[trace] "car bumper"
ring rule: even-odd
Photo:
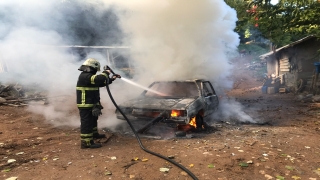
[[[187,117],[179,117],[177,118],[165,118],[160,122],[169,123],[185,124],[189,124],[185,122],[187,122]],[[154,119],[154,117],[139,117],[128,114],[125,114],[126,117],[131,121],[141,120],[146,121],[150,121]],[[117,114],[117,118],[123,120],[125,120],[124,116],[120,115],[122,114]]]

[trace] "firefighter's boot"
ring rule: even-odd
[[[98,148],[102,147],[101,144],[94,143],[94,141],[92,140],[81,140],[81,149],[92,148],[90,149],[94,148]]]
[[[99,139],[106,138],[106,135],[104,134],[94,133],[93,136],[94,139]]]

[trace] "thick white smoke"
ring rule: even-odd
[[[130,60],[135,69],[134,81],[145,86],[155,80],[176,80],[200,78],[205,78],[211,80],[216,88],[220,89],[231,88],[232,82],[227,79],[233,67],[228,62],[228,55],[235,51],[239,43],[238,34],[234,32],[237,19],[235,10],[231,8],[222,0],[204,0],[200,1],[170,0],[155,1],[133,0],[98,0],[94,1],[81,1],[82,7],[89,12],[93,8],[97,10],[97,14],[111,8],[116,12],[122,33],[122,46],[130,46]],[[10,79],[25,83],[36,83],[49,92],[49,96],[68,95],[64,101],[55,101],[54,97],[51,101],[51,105],[46,107],[30,106],[30,111],[41,113],[51,122],[61,125],[71,124],[77,126],[79,125],[79,117],[73,112],[77,111],[75,103],[75,86],[79,73],[78,68],[85,59],[77,61],[80,57],[75,57],[65,48],[57,47],[64,45],[84,45],[73,43],[84,42],[79,39],[62,35],[63,31],[69,27],[68,16],[57,9],[63,3],[75,3],[75,0],[54,1],[32,0],[27,1],[15,0],[0,1],[0,9],[9,14],[8,18],[1,18],[0,37],[0,59],[5,62],[9,72],[0,74],[0,83]],[[114,94],[114,98],[120,103],[127,99],[137,95],[141,90],[118,79],[111,86],[111,90]],[[116,122],[113,113],[114,108],[109,99],[105,90],[101,89],[102,102],[106,111],[100,119],[100,125],[110,126]],[[88,53],[88,57],[98,58],[103,66],[107,63],[105,51]],[[98,40],[110,43],[110,37],[118,37],[114,31],[110,31],[109,36]],[[93,21],[106,21],[102,17]],[[90,23],[92,19],[82,19]],[[115,44],[103,44],[110,47]],[[94,25],[91,29],[95,31]]]
[[[155,79],[162,80],[176,80],[202,78],[209,79],[223,87],[229,86],[225,79],[229,74],[232,67],[228,62],[227,52],[235,51],[239,43],[239,39],[238,34],[234,32],[237,19],[235,10],[230,8],[223,0],[186,1],[182,0],[148,1],[136,0],[134,1],[123,1],[117,4],[123,11],[119,14],[123,31],[128,35],[125,39],[127,44],[131,47],[131,56],[133,57],[138,74],[138,80],[144,82],[149,83]]]
[[[156,80],[180,80],[201,78],[210,80],[220,95],[227,89],[232,87],[233,82],[227,78],[232,72],[232,67],[229,62],[229,58],[235,53],[239,44],[239,35],[234,31],[237,19],[235,10],[231,8],[222,0],[211,0],[193,1],[176,0],[152,1],[134,0],[136,1],[116,1],[122,28],[126,35],[125,42],[130,48],[136,71],[135,81],[142,84],[147,85]],[[222,100],[220,110],[214,117],[214,119],[225,120],[231,118],[236,118],[241,121],[253,122],[252,118],[243,112],[241,104],[231,100],[227,101]],[[110,1],[105,1],[108,6]]]

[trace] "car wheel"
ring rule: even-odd
[[[175,133],[176,137],[185,137],[186,136],[186,132],[184,131],[178,131],[176,132]]]

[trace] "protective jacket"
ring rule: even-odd
[[[79,76],[76,89],[77,103],[78,108],[81,109],[90,109],[95,105],[99,105],[100,101],[100,96],[99,87],[103,87],[107,85],[106,84],[109,77],[109,84],[113,83],[112,82],[112,78],[111,80],[108,75],[105,71],[98,75],[92,72],[89,72],[83,71]]]

